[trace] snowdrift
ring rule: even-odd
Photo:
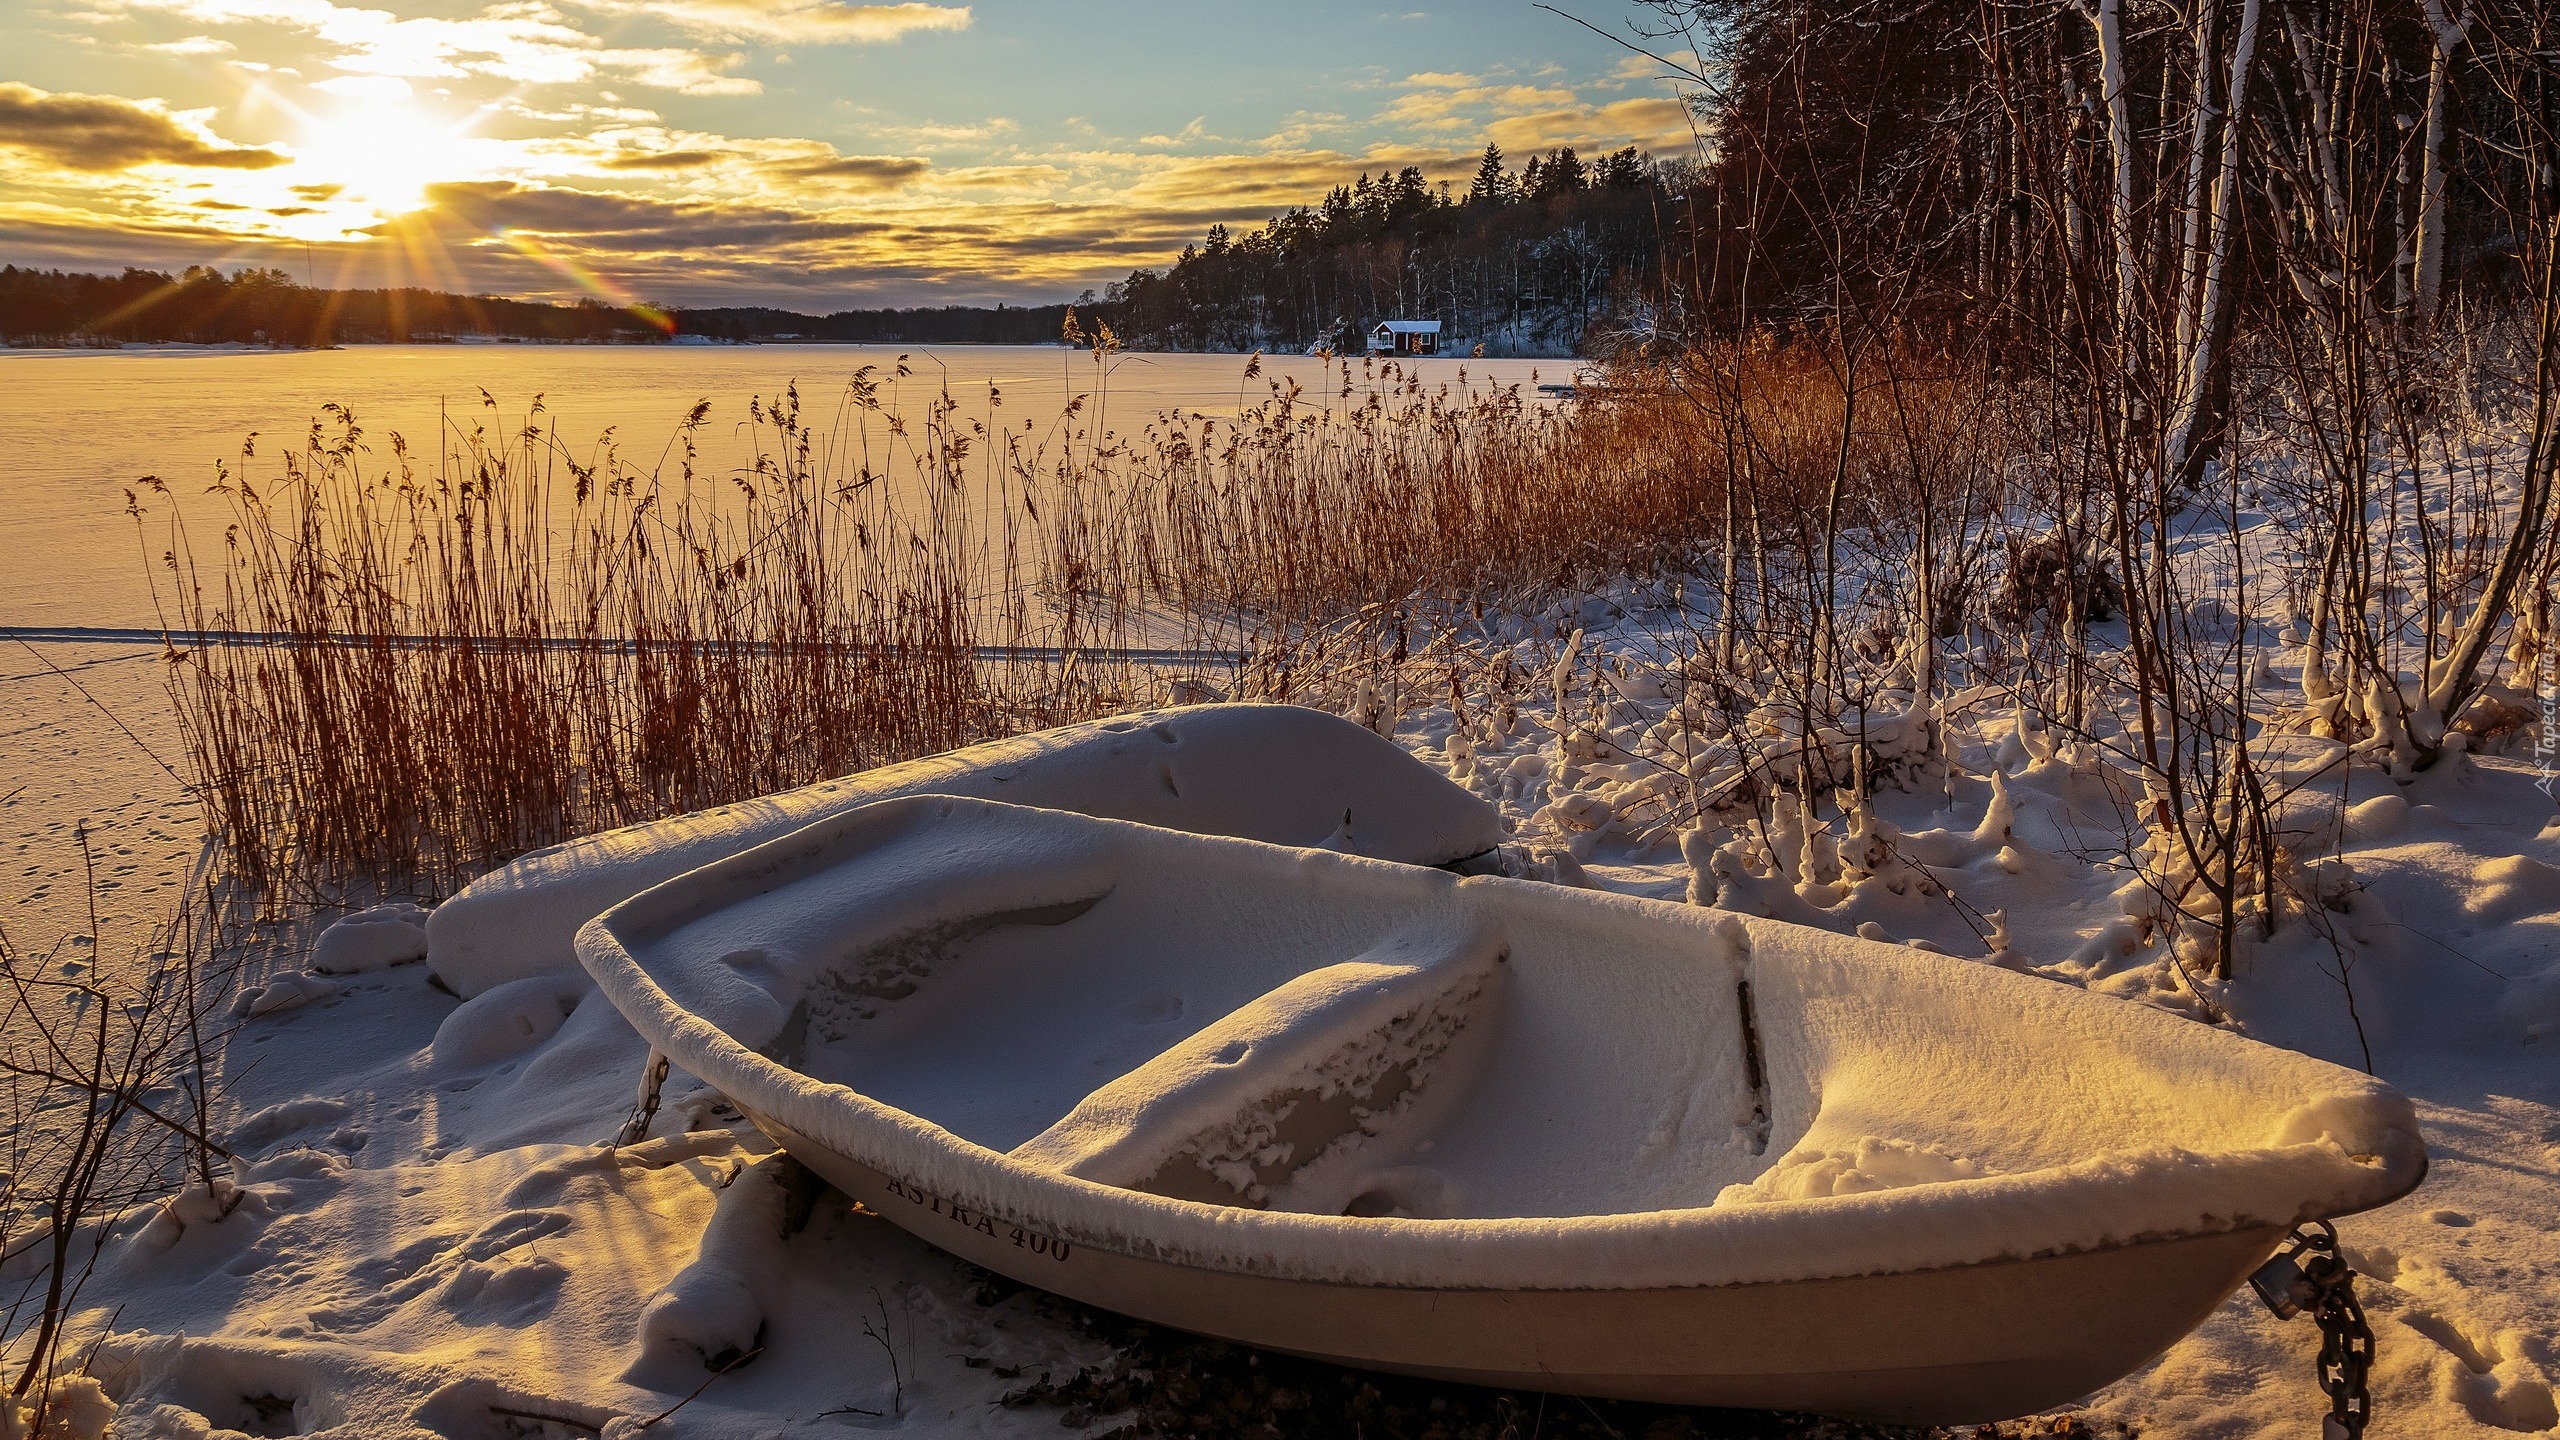
[[[1954,1424],[2062,1403],[2125,1374],[2201,1321],[2298,1221],[2373,1208],[2416,1186],[2426,1163],[2410,1104],[2373,1079],[2145,1008],[1987,965],[1719,912],[964,799],[914,796],[846,812],[654,887],[584,927],[578,957],[643,1036],[853,1197],[947,1250],[1031,1284],[1149,1320],[1358,1366],[1545,1390]]]
[[[1217,704],[1144,712],[992,742],[741,803],[601,833],[527,855],[476,881],[434,911],[426,923],[426,954],[432,971],[465,998],[505,982],[576,967],[577,927],[612,905],[662,881],[837,813],[887,798],[926,793],[963,795],[1293,845],[1316,845],[1419,865],[1443,865],[1493,850],[1502,838],[1496,811],[1377,734],[1326,712],[1285,705]]]

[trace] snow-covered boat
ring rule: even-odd
[[[794,1155],[870,1208],[955,1254],[1038,1287],[1155,1322],[1357,1366],[1537,1390],[1950,1423],[2004,1417],[2067,1401],[2127,1373],[2206,1317],[2298,1222],[2378,1206],[2418,1184],[2426,1162],[2410,1104],[2374,1080],[2158,1011],[1984,964],[1699,909],[958,798],[906,797],[835,816],[637,895],[580,932],[579,958],[651,1045],[725,1094]]]
[[[765,797],[586,836],[524,856],[477,880],[433,911],[427,923],[428,964],[446,985],[467,998],[509,981],[576,967],[574,936],[584,921],[653,885],[837,813],[904,794],[958,794],[1284,844],[1327,844],[1369,857],[1433,866],[1462,862],[1494,850],[1502,835],[1494,809],[1372,731],[1327,712],[1287,705],[1221,703],[1139,712],[994,741]]]

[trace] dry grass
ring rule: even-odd
[[[1119,702],[1124,675],[1036,656],[990,662],[979,649],[1077,637],[1035,633],[1035,606],[987,607],[970,587],[982,576],[1020,571],[1013,507],[979,493],[966,430],[942,398],[911,434],[866,374],[828,435],[813,434],[794,393],[754,407],[756,458],[737,474],[709,478],[694,470],[695,411],[656,465],[636,470],[608,441],[581,458],[533,413],[521,427],[449,423],[440,455],[425,465],[395,438],[381,450],[340,410],[265,469],[251,451],[219,482],[233,513],[217,550],[172,519],[156,567],[175,695],[200,796],[237,875],[263,888],[296,879],[446,890],[495,863],[567,836],[751,796]]]
[[[1153,427],[1119,462],[1060,487],[1059,553],[1073,555],[1081,570],[1185,614],[1247,616],[1279,633],[1322,622],[1358,607],[1427,592],[1470,596],[1680,566],[1712,529],[1718,473],[1693,461],[1681,432],[1701,427],[1674,407],[1627,404],[1563,407],[1540,404],[1513,388],[1472,395],[1391,364],[1340,368],[1334,393],[1316,396],[1282,384],[1240,414]]]
[[[487,399],[471,421],[449,420],[431,460],[333,410],[283,455],[243,454],[216,482],[232,513],[218,548],[191,534],[157,480],[135,502],[172,646],[171,680],[200,797],[235,874],[262,890],[340,894],[348,883],[443,894],[498,862],[565,837],[774,791],[998,735],[1201,692],[1297,699],[1407,654],[1405,628],[1622,577],[1691,574],[1710,562],[1744,495],[1767,589],[1772,535],[1796,527],[1836,457],[1842,391],[1815,366],[1739,350],[1733,384],[1690,370],[1625,371],[1606,397],[1555,407],[1518,392],[1430,386],[1404,366],[1339,362],[1319,395],[1276,383],[1234,417],[1163,416],[1126,438],[1095,425],[1116,356],[1107,341],[1093,346],[1090,391],[1047,430],[1006,421],[998,393],[964,404],[897,370],[861,373],[822,422],[804,416],[797,392],[751,406],[755,458],[729,475],[696,469],[700,407],[645,467],[604,441],[577,451],[534,408],[510,426]],[[1852,449],[1877,474],[1897,463],[1881,406]],[[1127,655],[1131,645],[1251,657],[1231,668]]]

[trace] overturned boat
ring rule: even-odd
[[[651,1045],[725,1094],[795,1156],[870,1208],[962,1258],[1038,1287],[1150,1321],[1349,1365],[1540,1391],[1943,1423],[1999,1419],[2065,1402],[2126,1374],[2200,1322],[2299,1222],[2376,1207],[2417,1185],[2426,1163],[2410,1104],[2375,1080],[2163,1013],[1984,964],[1686,907],[955,797],[915,796],[844,812],[654,887],[585,927],[578,956]]]
[[[445,985],[467,998],[514,979],[576,968],[575,935],[584,921],[658,883],[835,814],[904,794],[956,794],[1292,845],[1317,845],[1420,866],[1460,865],[1489,856],[1503,834],[1495,810],[1373,731],[1323,711],[1283,704],[1217,703],[1138,712],[1001,739],[760,798],[585,836],[526,855],[475,881],[434,910],[427,921],[428,964]]]

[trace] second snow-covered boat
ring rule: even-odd
[[[658,886],[608,911],[579,935],[580,959],[653,1046],[727,1095],[798,1158],[871,1208],[955,1254],[1033,1285],[1148,1320],[1353,1365],[1538,1390],[1951,1423],[2004,1417],[2067,1401],[2127,1373],[2198,1323],[2301,1221],[2378,1206],[2418,1183],[2425,1158],[2408,1102],[2369,1078],[2149,1009],[1981,964],[1710,911],[951,797],[913,797],[846,812]]]

